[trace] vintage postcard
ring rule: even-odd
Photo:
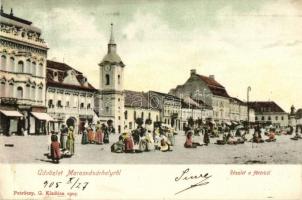
[[[302,0],[296,0],[142,0],[2,0],[0,15],[0,199],[212,199],[302,199]]]

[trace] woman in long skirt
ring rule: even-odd
[[[60,143],[58,141],[58,136],[56,134],[52,134],[51,137],[51,151],[50,149],[51,153],[50,151],[52,161],[55,163],[59,163],[59,159],[61,158]]]
[[[68,132],[68,128],[63,124],[60,131],[61,131],[60,144],[61,142],[61,147],[64,151],[66,149],[66,145]]]
[[[81,144],[88,144],[89,143],[88,139],[87,130],[85,127],[82,134],[82,137]]]
[[[88,137],[89,143],[94,143],[95,135],[95,133],[94,133],[92,128],[90,126],[88,132]]]
[[[103,141],[105,144],[109,143],[109,137],[108,126],[107,128],[105,124],[102,124],[102,131],[104,136],[103,137]]]
[[[68,131],[67,142],[66,146],[72,156],[75,152],[74,143],[75,140],[73,128],[74,127],[70,126]]]
[[[103,144],[103,135],[105,134],[103,134],[101,126],[99,121],[98,120],[96,127],[95,140],[96,144]]]

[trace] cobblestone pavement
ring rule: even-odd
[[[113,142],[117,141],[117,135],[110,135],[110,144],[104,145],[97,145],[93,144],[83,145],[80,142],[82,136],[77,134],[75,148],[76,153],[73,157],[62,159],[60,163],[67,164],[98,164],[96,163],[105,164],[234,164],[257,163],[280,164],[302,164],[302,139],[296,141],[290,140],[290,136],[285,135],[277,136],[277,142],[257,144],[248,142],[238,145],[215,145],[216,138],[211,138],[211,144],[193,149],[185,149],[183,145],[185,138],[184,134],[180,134],[176,136],[176,144],[172,152],[163,152],[157,151],[132,154],[118,154],[110,152],[110,147]],[[0,163],[51,163],[44,154],[48,152],[48,140],[49,136],[0,136]],[[201,142],[202,137],[195,137],[194,140]],[[13,147],[4,146],[6,144],[13,144]]]

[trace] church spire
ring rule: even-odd
[[[111,32],[110,37],[109,44],[115,44],[114,38],[113,27],[113,23],[111,23]]]
[[[110,39],[108,45],[108,53],[116,53],[116,44],[114,40],[113,27],[113,23],[111,23],[111,28]]]

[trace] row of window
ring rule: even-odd
[[[90,109],[91,108],[91,104],[89,102],[85,108],[85,103],[84,105],[84,103],[80,103],[80,109],[84,109],[84,108]],[[48,107],[50,108],[54,108],[55,105],[54,104],[52,99],[48,100]],[[59,99],[56,103],[56,107],[61,108],[63,107],[62,101],[60,100]],[[70,102],[68,101],[65,102],[65,107],[70,107]]]
[[[7,58],[4,54],[3,56],[2,54],[0,64],[1,62],[0,69],[0,70],[4,70],[13,72],[22,73],[26,73],[34,75],[32,76],[37,76],[44,77],[43,75],[44,70],[43,69],[43,64],[41,63],[37,64],[36,62],[31,62],[30,59],[27,59],[25,63],[24,62],[23,60],[18,61],[16,66],[14,57],[11,57]]]
[[[272,117],[270,116],[266,116],[268,117],[263,116],[260,118],[259,119],[256,115],[255,120],[257,121],[261,119],[261,121],[265,121],[267,119],[269,121],[273,120],[272,119]],[[279,116],[275,116],[275,120],[278,121],[280,119],[283,121],[284,120],[284,116],[281,116],[279,119]]]
[[[138,115],[136,111],[133,111],[133,117],[135,121],[138,117]],[[125,110],[124,115],[125,120],[128,120],[128,111],[126,111]],[[144,119],[145,115],[145,114],[146,113],[142,112],[141,111],[140,118]],[[146,119],[151,119],[151,112],[148,113],[148,118]],[[156,121],[158,121],[158,115],[156,115]]]
[[[3,97],[9,97],[21,99],[28,99],[42,101],[43,99],[43,86],[37,87],[33,85],[26,85],[25,88],[25,92],[24,89],[22,86],[17,86],[16,91],[15,89],[15,85],[12,81],[12,83],[5,84],[5,82],[0,82],[0,90]]]

